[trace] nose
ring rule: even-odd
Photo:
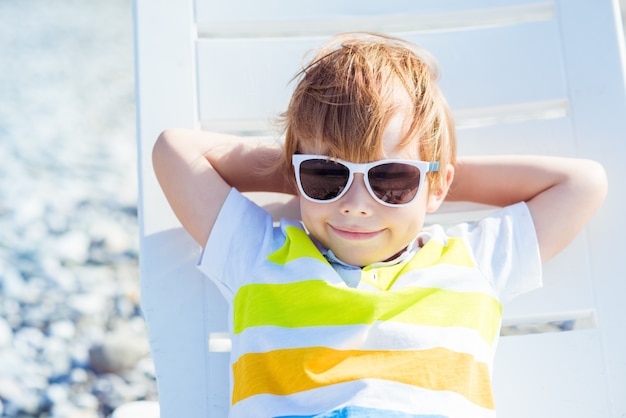
[[[370,194],[365,184],[363,174],[357,173],[347,192],[339,199],[340,209],[343,214],[348,215],[368,216],[372,214],[374,207],[377,203]]]

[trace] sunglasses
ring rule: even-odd
[[[347,191],[354,180],[354,173],[363,173],[367,190],[375,200],[384,205],[395,207],[408,205],[417,197],[427,172],[438,171],[439,162],[430,162],[392,159],[383,160],[367,163],[353,163],[320,155],[312,155],[294,154],[292,158],[298,187],[302,195],[310,201],[330,203],[340,199]]]

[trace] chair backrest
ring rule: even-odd
[[[458,123],[459,154],[531,153],[586,157],[598,160],[606,167],[611,185],[608,200],[589,226],[564,252],[544,266],[546,288],[521,297],[505,307],[505,334],[500,343],[495,370],[496,402],[500,417],[621,417],[626,415],[626,304],[621,300],[626,294],[626,281],[618,268],[626,246],[618,238],[626,234],[626,198],[622,190],[626,173],[626,99],[622,29],[617,0],[393,0],[320,0],[305,3],[288,0],[135,0],[139,157],[142,302],[157,372],[162,417],[224,417],[228,409],[228,345],[226,306],[216,288],[194,269],[199,250],[175,219],[158,186],[151,167],[151,148],[159,132],[168,127],[204,128],[270,138],[269,120],[284,108],[293,86],[288,83],[299,68],[305,52],[336,32],[363,30],[396,34],[424,46],[438,59],[442,72],[441,84]],[[474,217],[482,212],[463,205],[447,207],[431,221],[443,222]]]

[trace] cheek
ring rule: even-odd
[[[401,208],[390,217],[387,219],[395,224],[396,230],[405,235],[417,235],[423,226],[426,208],[425,207],[425,202],[423,202],[418,198],[415,204]]]
[[[299,196],[299,203],[301,216],[303,219],[308,216],[307,215],[311,213],[312,211],[310,206],[312,202],[309,201],[300,195]]]
[[[399,226],[403,226],[408,230],[412,230],[416,228],[416,225],[420,225],[420,217],[418,213],[414,211],[409,211],[403,210],[402,212],[396,213],[390,221],[394,223]]]
[[[316,224],[320,222],[323,217],[324,211],[324,206],[321,204],[312,202],[300,196],[299,198],[300,208],[300,213],[301,219],[305,225],[308,230],[315,229]]]

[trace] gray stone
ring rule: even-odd
[[[119,373],[133,368],[138,362],[141,359],[149,354],[149,346],[146,339],[137,336],[126,329],[122,329],[108,334],[101,343],[95,345],[90,349],[89,354],[91,368],[99,373]]]

